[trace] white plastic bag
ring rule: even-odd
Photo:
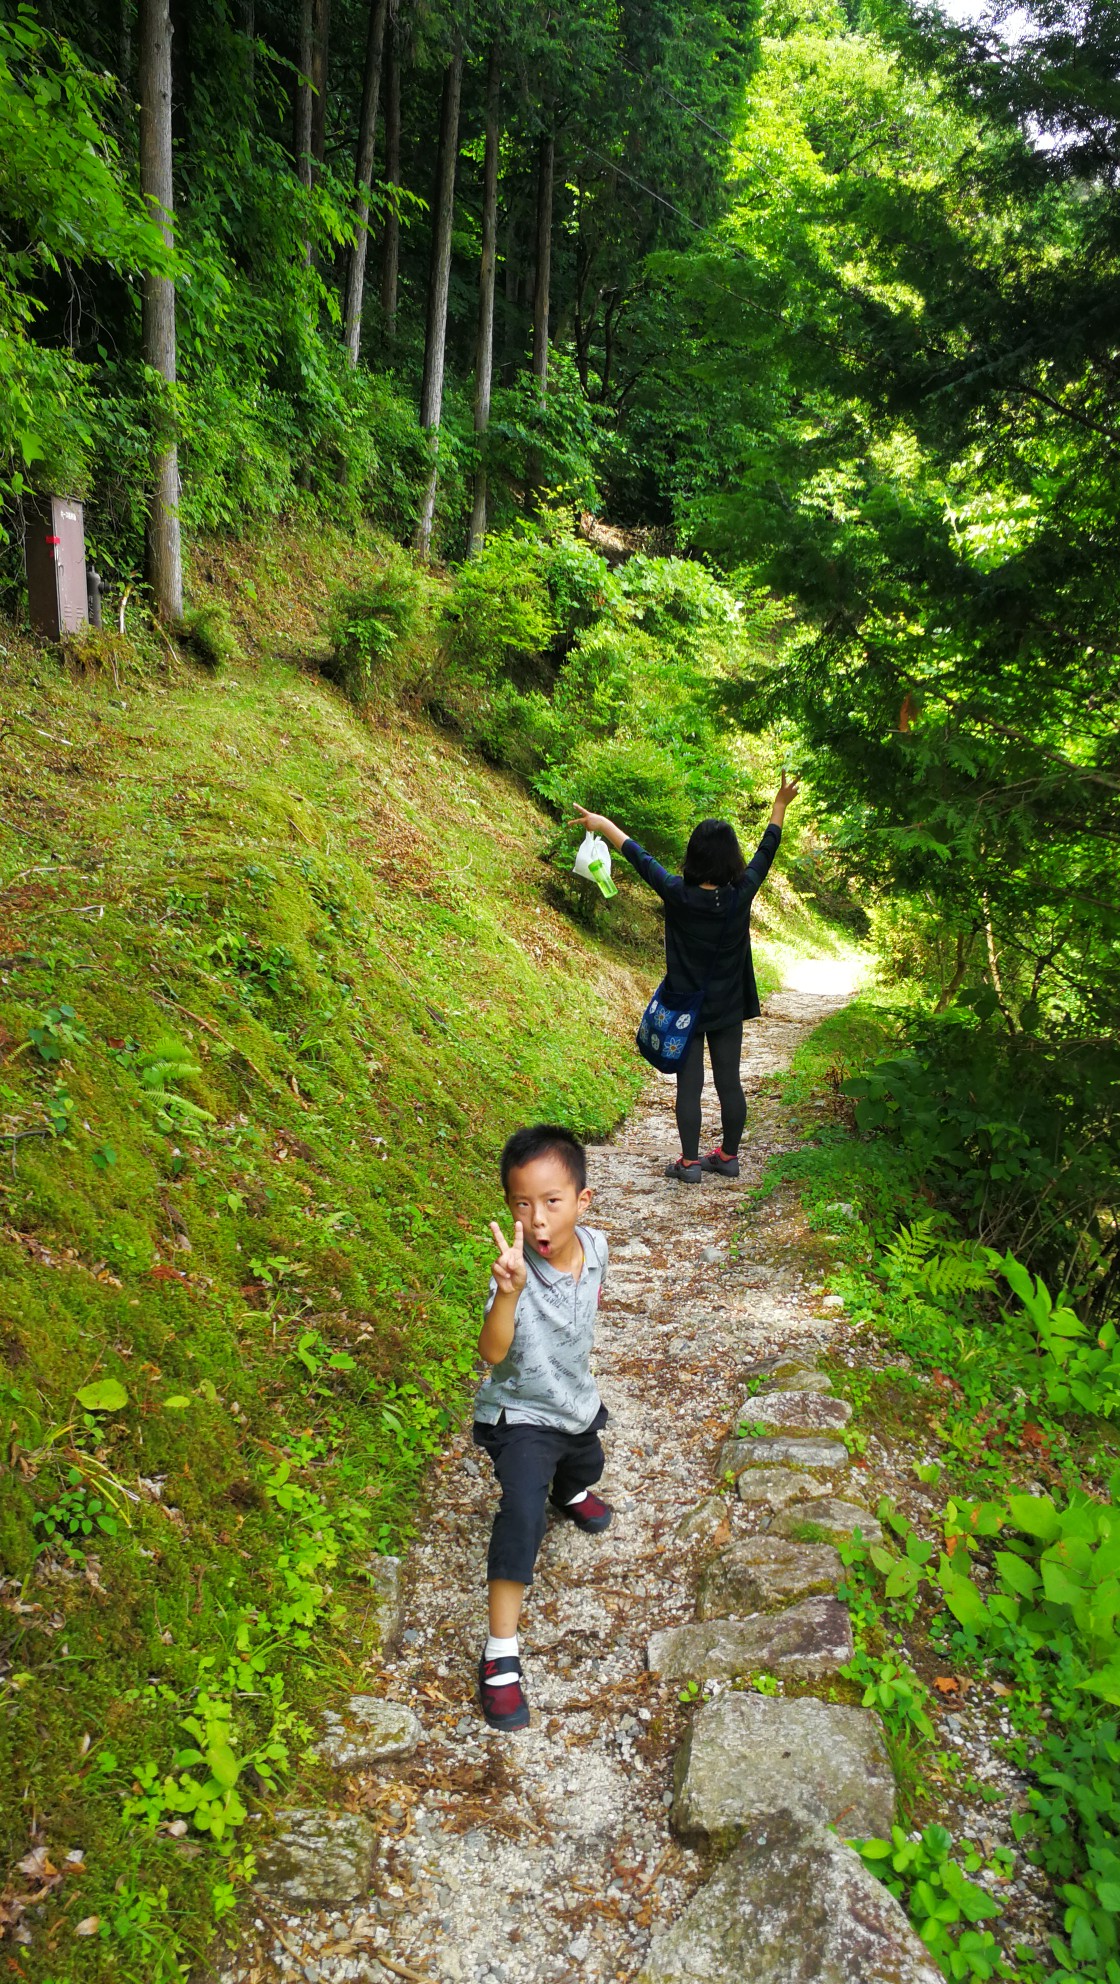
[[[617,886],[611,878],[611,857],[607,843],[599,836],[588,830],[575,857],[573,872],[577,875],[595,882],[604,896],[608,899],[617,893]]]

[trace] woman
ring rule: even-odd
[[[761,842],[748,866],[733,828],[723,820],[703,820],[690,836],[682,876],[673,876],[608,818],[576,806],[576,818],[585,829],[598,834],[624,854],[664,902],[666,963],[670,1000],[688,1001],[702,987],[704,995],[692,1040],[677,1072],[676,1118],[681,1140],[681,1156],[665,1167],[666,1176],[690,1183],[699,1182],[705,1170],[734,1178],[739,1175],[738,1151],[746,1121],[746,1102],[740,1072],[744,1020],[761,1014],[750,946],[750,906],[769,869],[778,847],[787,806],[797,796],[798,783],[783,779]],[[699,1155],[705,1036],[721,1110],[722,1142],[702,1160]]]

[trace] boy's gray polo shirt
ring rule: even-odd
[[[584,1252],[584,1267],[577,1282],[526,1246],[527,1283],[518,1300],[512,1345],[506,1356],[483,1381],[476,1400],[475,1419],[493,1425],[504,1411],[508,1423],[547,1426],[578,1434],[589,1428],[600,1407],[598,1390],[590,1368],[595,1319],[608,1260],[608,1243],[602,1231],[581,1227],[575,1229]],[[486,1306],[487,1315],[497,1294],[497,1283],[491,1278]]]

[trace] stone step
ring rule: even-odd
[[[698,1710],[676,1758],[671,1822],[679,1834],[726,1851],[754,1819],[785,1809],[804,1819],[836,1826],[853,1837],[888,1836],[895,1816],[895,1784],[878,1717],[860,1708],[827,1704],[809,1696],[789,1700],[750,1693],[728,1693]]]
[[[776,1510],[783,1508],[790,1502],[814,1498],[820,1485],[810,1476],[785,1467],[772,1468],[750,1467],[739,1474],[737,1488],[739,1497],[744,1503],[761,1505]]]
[[[371,1768],[385,1761],[410,1755],[416,1749],[422,1734],[421,1724],[415,1714],[404,1705],[369,1695],[355,1695],[348,1700],[345,1717],[328,1712],[325,1716],[326,1732],[316,1747],[317,1753],[338,1769],[359,1770]]]
[[[830,1393],[833,1388],[833,1381],[827,1373],[808,1367],[802,1367],[793,1360],[784,1360],[767,1380],[763,1389],[765,1393],[784,1390],[796,1390],[802,1392]]]
[[[841,1471],[851,1464],[847,1448],[837,1441],[820,1438],[812,1439],[775,1435],[736,1437],[725,1442],[719,1455],[718,1470],[720,1477],[729,1470],[737,1477],[746,1467],[757,1464],[765,1466],[784,1465],[828,1472]]]
[[[853,1643],[848,1610],[833,1597],[813,1597],[775,1614],[759,1614],[741,1621],[706,1621],[671,1627],[653,1635],[646,1648],[649,1669],[672,1679],[729,1679],[756,1671],[810,1676],[834,1672],[853,1656]]]
[[[941,1974],[888,1889],[867,1870],[858,1856],[823,1826],[780,1812],[754,1822],[731,1855],[668,1931],[656,1940],[635,1984],[798,1984],[945,1984]]]
[[[756,1424],[793,1434],[825,1434],[842,1430],[852,1418],[852,1407],[848,1401],[827,1396],[815,1390],[785,1390],[749,1397],[741,1405],[738,1423]]]
[[[276,1812],[276,1834],[256,1848],[255,1886],[288,1909],[327,1907],[336,1908],[369,1893],[379,1835],[369,1821],[353,1813],[330,1814],[318,1808],[293,1808]]]
[[[842,1570],[838,1551],[827,1545],[804,1545],[769,1534],[733,1542],[706,1567],[700,1583],[697,1608],[698,1619],[737,1617],[772,1610],[804,1597],[835,1591]]]
[[[776,1537],[794,1538],[803,1541],[836,1543],[849,1540],[858,1526],[864,1543],[877,1544],[882,1541],[883,1531],[877,1519],[864,1507],[829,1496],[823,1496],[790,1503],[771,1520],[767,1533]]]

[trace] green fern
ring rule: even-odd
[[[155,1042],[150,1052],[141,1057],[139,1064],[140,1081],[145,1101],[155,1110],[157,1125],[164,1130],[194,1126],[215,1120],[211,1112],[176,1092],[176,1084],[200,1077],[203,1070],[193,1059],[189,1048],[171,1036],[164,1036]]]
[[[996,1258],[989,1249],[966,1242],[947,1239],[939,1230],[935,1216],[927,1216],[901,1229],[882,1258],[888,1277],[903,1295],[940,1301],[951,1300],[967,1292],[987,1291],[995,1287],[991,1270]]]

